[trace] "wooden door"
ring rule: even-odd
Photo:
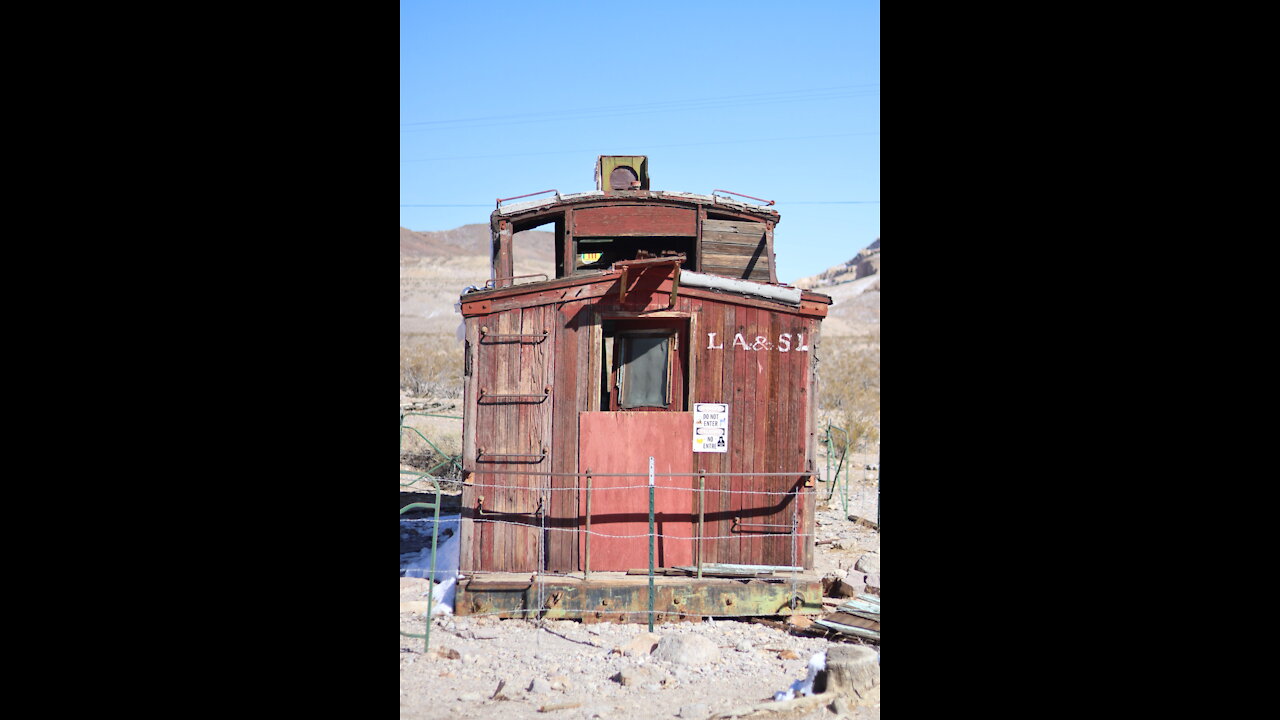
[[[554,375],[554,339],[550,332],[556,317],[554,306],[512,309],[470,324],[475,368],[471,377],[474,425],[474,455],[467,460],[473,476],[462,497],[468,520],[462,530],[469,543],[461,562],[463,571],[532,572],[542,568],[545,560],[543,527],[549,510],[552,386]]]
[[[649,567],[649,507],[648,462],[651,455],[655,460],[655,474],[692,472],[693,461],[692,442],[693,425],[692,412],[580,412],[579,469],[593,473],[591,557],[591,571],[624,571]],[[697,517],[696,478],[686,475],[679,477],[657,477],[655,483],[655,567],[689,566],[693,564]],[[585,528],[586,493],[581,494],[579,508]],[[587,536],[583,534],[580,550],[585,558]],[[616,473],[635,473],[628,477],[599,477]]]

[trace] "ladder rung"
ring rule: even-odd
[[[486,389],[482,388],[479,391],[478,402],[486,399],[507,400],[534,400],[541,402],[551,395],[552,386],[547,386],[541,394],[536,393],[522,394],[496,394],[488,393]]]
[[[486,326],[480,329],[481,340],[487,339],[496,340],[510,340],[523,341],[527,340],[536,343],[543,341],[549,336],[549,331],[545,330],[540,334],[491,334]]]

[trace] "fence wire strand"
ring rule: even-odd
[[[600,613],[599,608],[547,608],[546,581],[553,578],[578,578],[573,574],[552,572],[547,569],[547,539],[550,532],[573,533],[597,538],[622,540],[657,539],[697,543],[738,540],[755,535],[765,535],[788,540],[791,555],[790,588],[793,599],[799,597],[798,540],[815,537],[815,533],[801,532],[800,498],[804,496],[816,497],[816,488],[804,488],[799,483],[805,479],[819,477],[814,473],[717,473],[694,472],[654,474],[654,478],[783,477],[797,478],[794,489],[782,491],[736,490],[723,488],[661,485],[622,485],[610,487],[589,486],[579,483],[564,487],[509,485],[496,482],[463,482],[453,483],[464,488],[513,491],[537,494],[542,508],[551,507],[552,494],[558,492],[594,493],[617,491],[657,490],[721,495],[762,496],[773,498],[792,498],[792,517],[789,525],[750,523],[750,527],[775,527],[789,529],[787,533],[738,533],[727,535],[679,535],[657,532],[634,534],[615,534],[575,527],[564,528],[548,527],[545,511],[538,511],[536,520],[525,522],[467,517],[470,523],[524,528],[538,532],[538,566],[530,583],[535,586],[537,608],[467,613],[467,617],[503,616],[524,618],[544,629],[547,617],[585,617]],[[574,477],[580,481],[584,479],[649,477],[647,473],[562,473],[507,471],[475,471],[472,476],[507,475],[534,478]],[[709,619],[729,616],[698,613],[660,612],[649,610],[612,610],[602,614],[606,617],[648,617],[652,623],[654,618]],[[435,480],[428,474],[401,471],[419,477],[401,487],[413,486],[423,479]],[[483,575],[487,573],[470,571],[467,575]],[[507,513],[490,510],[491,514],[502,515]]]

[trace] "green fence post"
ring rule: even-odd
[[[435,577],[437,566],[440,508],[441,504],[441,491],[438,482],[432,479],[435,489],[435,503],[412,503],[401,508],[400,515],[402,516],[406,513],[416,509],[434,510],[431,544],[432,548],[428,589],[428,606],[425,633],[421,635],[408,633],[400,631],[401,636],[424,640],[424,654],[429,651],[431,628],[433,618]]]

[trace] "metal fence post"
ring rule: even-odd
[[[650,456],[648,465],[649,479],[649,596],[649,619],[648,628],[651,634],[654,629],[655,593],[655,546],[656,542],[655,527],[655,462],[654,457]]]
[[[589,580],[591,572],[591,557],[592,501],[593,481],[592,472],[589,467],[586,474],[586,517],[585,521],[586,525],[585,548],[584,575],[584,580]]]
[[[699,513],[697,535],[698,535],[697,546],[698,550],[697,567],[697,579],[703,580],[704,546],[705,542],[704,538],[705,532],[704,526],[705,520],[705,484],[706,470],[700,470],[699,483]]]

